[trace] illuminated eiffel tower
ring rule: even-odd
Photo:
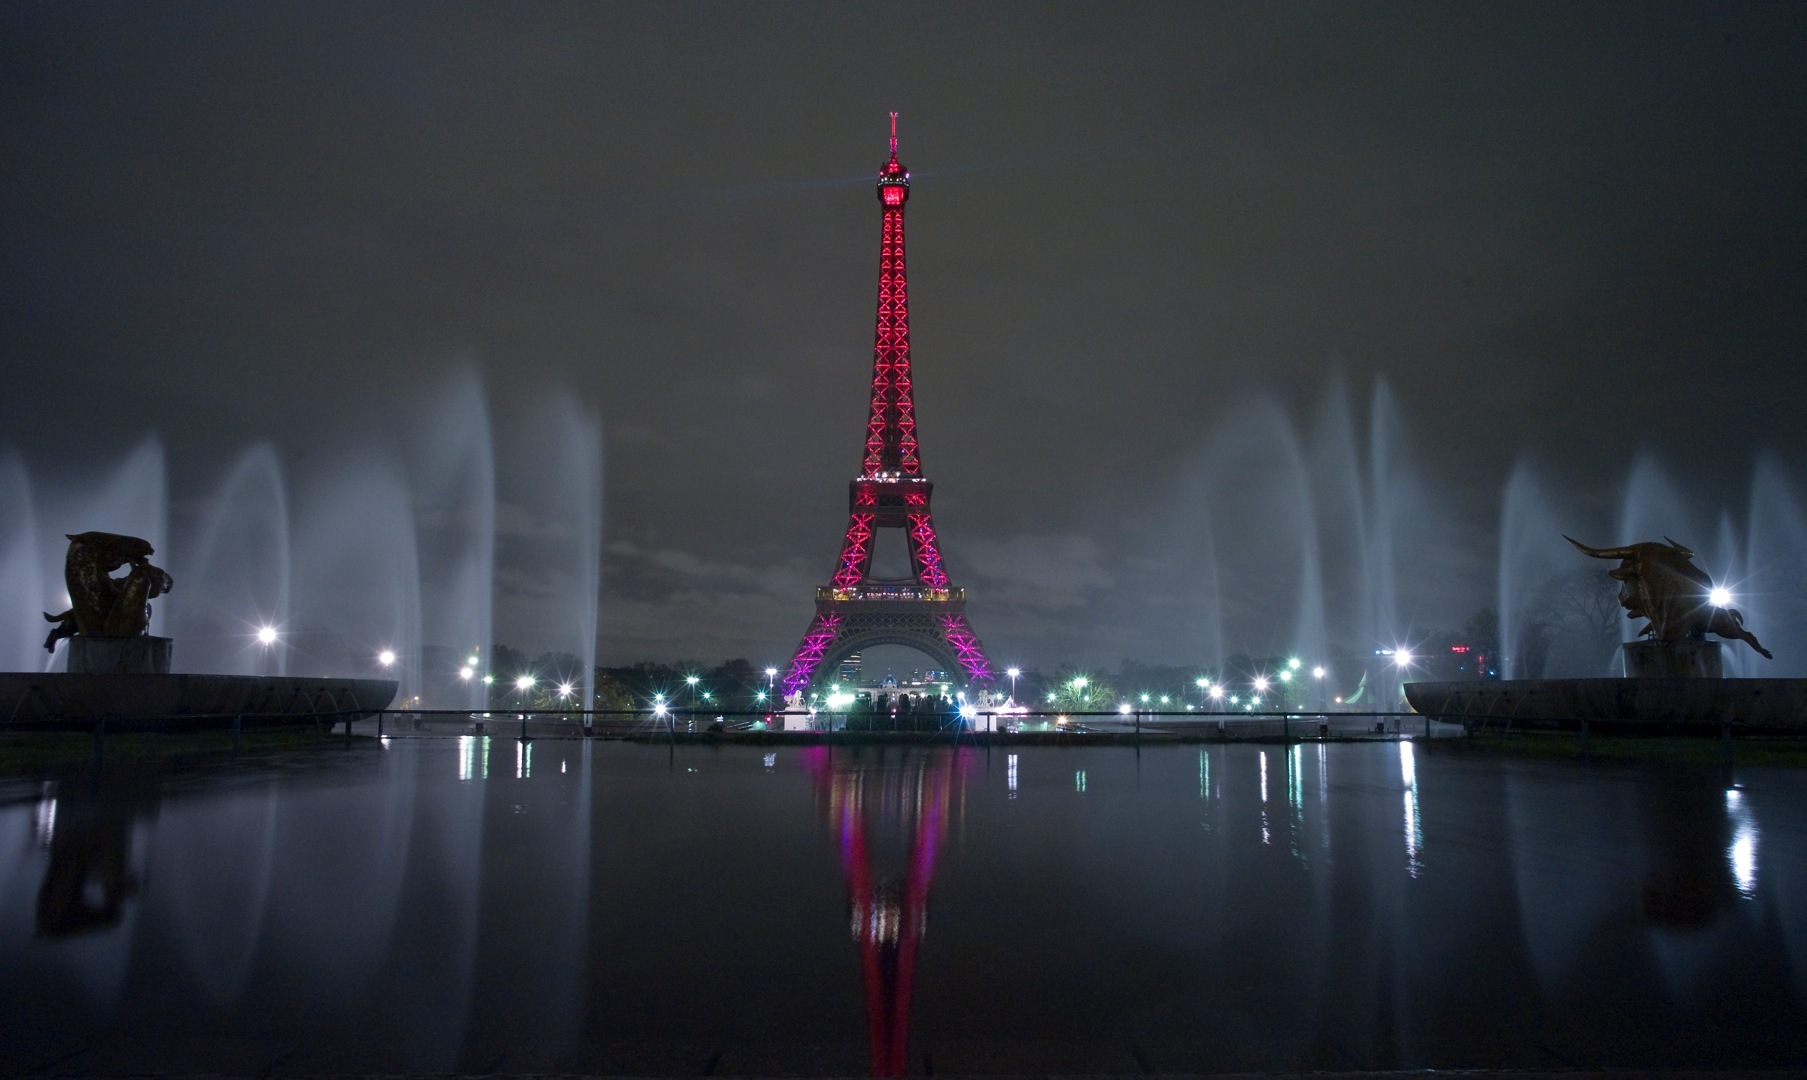
[[[950,584],[929,510],[933,484],[921,474],[913,399],[903,211],[909,195],[910,177],[897,158],[896,113],[891,116],[890,158],[878,175],[877,193],[883,212],[872,387],[862,468],[850,485],[850,519],[831,584],[817,589],[816,613],[788,667],[782,686],[786,696],[804,693],[819,673],[832,672],[847,655],[879,645],[896,644],[918,649],[969,683],[989,683],[994,679],[981,644],[964,617],[965,591]],[[912,569],[911,578],[889,581],[869,577],[876,529],[905,529]]]

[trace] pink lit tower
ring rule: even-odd
[[[882,221],[873,376],[861,472],[851,481],[849,523],[830,585],[817,589],[816,612],[782,679],[785,696],[801,693],[850,654],[878,645],[899,644],[919,650],[968,683],[990,684],[994,678],[980,642],[965,619],[965,590],[950,585],[929,508],[933,484],[922,475],[916,429],[910,349],[904,218],[911,178],[897,158],[896,113],[891,114],[890,156],[878,175],[877,192],[882,209]],[[869,573],[876,529],[904,529],[911,561],[912,576],[898,580],[875,580]]]

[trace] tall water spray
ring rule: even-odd
[[[1203,521],[1189,520],[1187,546],[1203,572],[1198,586],[1216,601],[1203,646],[1222,666],[1224,626],[1239,634],[1233,647],[1260,652],[1298,651],[1321,658],[1330,644],[1323,603],[1324,588],[1318,528],[1306,462],[1291,420],[1273,399],[1258,398],[1237,409],[1213,435],[1185,486]],[[1277,624],[1270,616],[1276,611],[1290,612],[1290,625]]]
[[[41,612],[62,610],[53,605],[40,552],[31,481],[23,461],[14,453],[0,454],[0,597],[7,606],[0,614],[0,671],[29,671],[41,669],[48,657],[40,645],[47,631]]]
[[[1756,670],[1781,677],[1807,676],[1807,509],[1782,465],[1773,456],[1763,455],[1754,468],[1751,489],[1744,579],[1733,584],[1737,601],[1751,626],[1777,657]]]
[[[1399,566],[1410,561],[1424,582],[1446,581],[1457,558],[1447,550],[1451,531],[1432,508],[1405,446],[1396,404],[1384,382],[1376,384],[1367,410],[1368,430],[1360,434],[1345,383],[1333,376],[1304,431],[1272,395],[1257,394],[1228,409],[1177,488],[1188,505],[1184,519],[1190,561],[1203,560],[1202,584],[1182,583],[1190,596],[1209,592],[1214,612],[1202,629],[1202,659],[1220,664],[1223,651],[1296,655],[1317,665],[1337,655],[1359,657],[1361,670],[1331,670],[1331,684],[1337,692],[1351,692],[1379,652],[1410,643],[1410,632],[1440,628],[1450,615],[1420,601],[1409,619],[1400,614]]]
[[[594,676],[601,559],[602,437],[599,417],[568,395],[547,393],[501,423],[498,438],[500,485],[505,494],[498,507],[499,559],[509,570],[508,609],[498,612],[497,620],[508,627],[527,630],[540,647],[575,658],[569,670],[531,672],[538,679],[569,681],[572,693],[560,696],[560,706],[594,708]]]
[[[1572,566],[1578,553],[1562,539],[1563,529],[1538,476],[1527,460],[1516,463],[1504,488],[1500,516],[1496,606],[1501,678],[1513,679],[1543,677],[1548,641],[1540,613],[1535,610],[1539,590]]]
[[[167,564],[181,591],[168,600],[170,636],[179,639],[184,670],[245,675],[289,675],[295,627],[291,619],[291,541],[288,488],[275,447],[260,441],[241,454],[205,507],[194,536],[169,554]]]
[[[469,367],[455,376],[449,387],[423,409],[424,422],[414,440],[412,480],[420,542],[422,617],[426,638],[448,645],[459,655],[477,654],[476,677],[467,679],[458,694],[464,707],[479,708],[487,704],[487,688],[479,679],[490,665],[496,513],[495,462],[489,408],[479,374]],[[447,673],[426,672],[429,681]],[[489,672],[498,679],[506,673]]]
[[[392,453],[368,447],[356,454],[328,464],[300,493],[294,569],[294,619],[299,629],[331,628],[341,644],[340,654],[329,659],[333,671],[395,679],[398,684],[397,704],[404,706],[424,697],[420,565],[413,504],[407,481]],[[307,674],[327,674],[325,670],[309,670]]]

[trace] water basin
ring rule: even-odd
[[[467,737],[404,738],[174,774],[131,774],[9,786],[0,818],[0,1070],[7,1074],[565,1072],[613,1075],[1117,1074],[1453,1068],[1794,1067],[1807,1058],[1807,772],[1769,769],[1675,769],[1469,757],[1411,743],[1061,747],[713,746]]]

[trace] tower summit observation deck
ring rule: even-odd
[[[891,116],[890,156],[877,175],[877,195],[882,208],[880,259],[871,393],[861,471],[851,482],[849,522],[830,585],[817,589],[816,612],[786,671],[782,687],[787,697],[805,692],[820,673],[834,671],[846,655],[879,645],[896,644],[919,650],[970,683],[989,683],[994,679],[980,642],[965,619],[965,591],[950,585],[929,508],[933,485],[922,475],[914,405],[905,250],[904,209],[910,194],[910,176],[897,156],[896,113]],[[904,529],[911,563],[910,578],[878,581],[870,576],[874,537],[880,528]]]

